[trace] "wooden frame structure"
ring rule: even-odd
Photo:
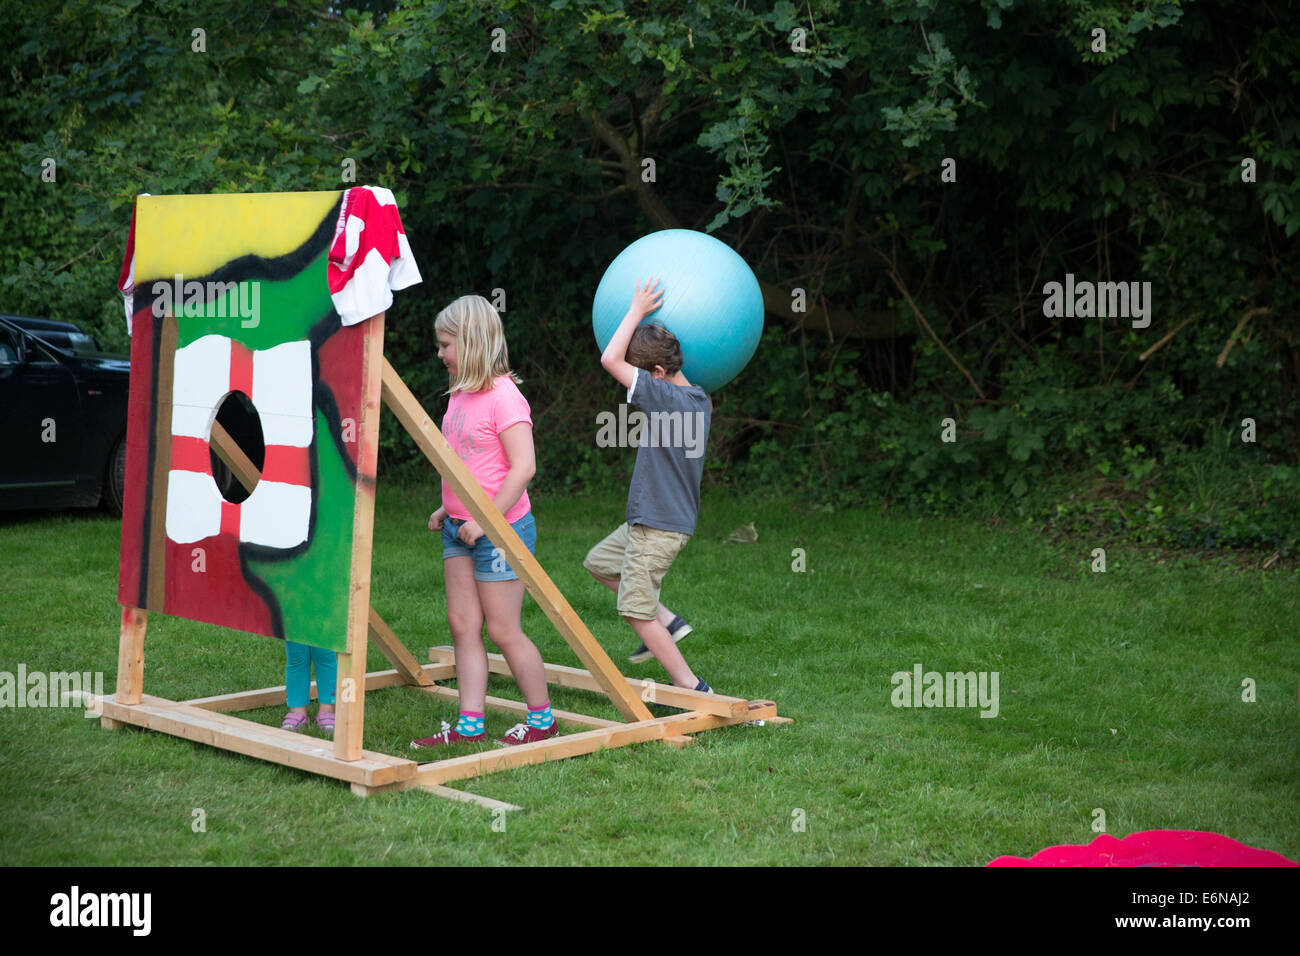
[[[177,702],[142,693],[147,612],[141,608],[123,607],[116,692],[101,699],[101,724],[108,730],[131,724],[348,782],[356,795],[414,788],[496,809],[520,808],[445,786],[449,782],[507,769],[652,740],[684,747],[698,731],[753,721],[783,722],[773,702],[707,694],[623,676],[382,354],[383,313],[368,320],[362,377],[363,409],[358,428],[359,444],[347,653],[339,653],[334,744],[233,716],[238,711],[286,703],[286,688],[281,686]],[[457,676],[451,647],[430,647],[430,664],[421,665],[368,603],[380,402],[386,404],[492,540],[500,545],[509,563],[586,669],[546,664],[547,683],[605,694],[626,722],[555,710],[556,721],[579,730],[544,741],[423,763],[362,749],[365,692],[400,685],[454,701],[458,692],[435,682]],[[213,425],[212,447],[243,485],[251,489],[261,475],[221,426]],[[390,671],[365,672],[367,640],[373,641],[394,666]],[[488,708],[526,714],[524,703],[488,696]],[[681,713],[655,719],[644,704],[648,701],[682,709]],[[489,654],[489,673],[510,674],[503,656]],[[169,368],[175,336],[164,340],[160,368]]]

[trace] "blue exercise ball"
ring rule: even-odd
[[[683,354],[683,373],[688,380],[711,392],[728,383],[742,371],[756,350],[762,332],[764,313],[761,289],[750,267],[734,250],[716,238],[694,230],[672,229],[652,233],[630,244],[607,268],[597,288],[592,309],[593,332],[602,352],[626,314],[638,282],[658,276],[663,294],[662,305],[640,323],[661,323],[679,339]]]

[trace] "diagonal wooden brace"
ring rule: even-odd
[[[635,721],[652,719],[649,711],[564,597],[449,444],[385,357],[382,375],[382,397],[391,410],[492,541],[504,551],[508,563],[614,705],[625,718]]]

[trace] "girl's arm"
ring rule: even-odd
[[[633,333],[642,318],[659,308],[662,302],[663,292],[658,286],[658,280],[651,276],[644,287],[638,282],[629,309],[602,354],[601,365],[626,388],[630,388],[635,380],[636,367],[626,361],[626,351]]]
[[[518,422],[499,433],[499,438],[510,464],[510,469],[493,501],[503,517],[518,502],[535,473],[535,454],[531,424],[526,422]],[[471,547],[484,532],[475,520],[470,519],[459,528],[458,537]]]
[[[518,502],[535,474],[535,454],[532,427],[528,422],[517,422],[500,433],[499,438],[510,464],[510,469],[498,493],[494,499],[494,503],[503,516]]]

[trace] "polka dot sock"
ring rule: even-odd
[[[549,701],[542,708],[534,709],[529,707],[527,722],[528,726],[541,730],[546,730],[553,726],[554,720]]]
[[[485,715],[480,712],[461,711],[455,730],[460,735],[469,737],[485,734]]]

